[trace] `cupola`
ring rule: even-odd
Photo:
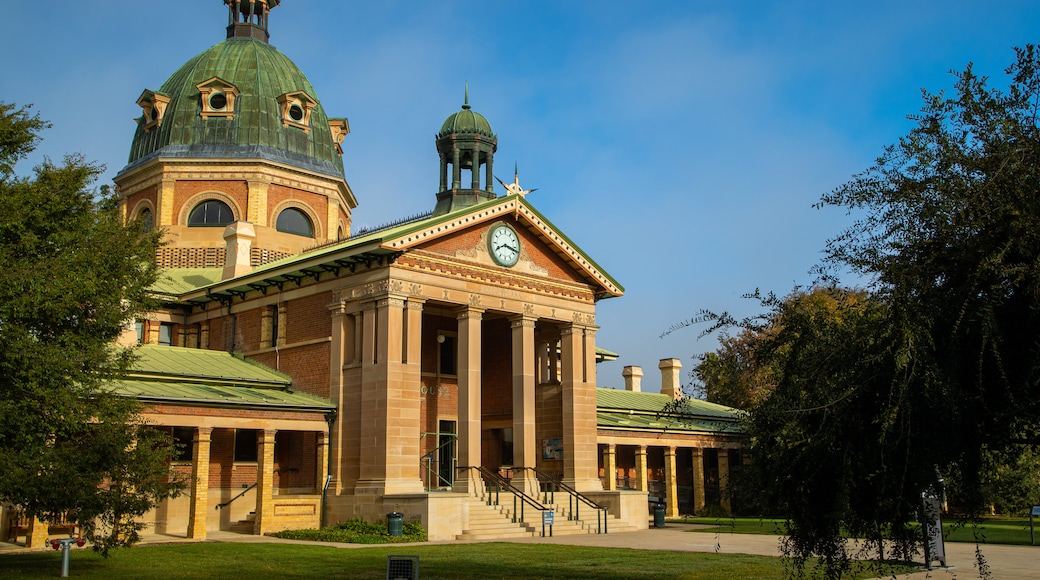
[[[463,108],[447,117],[436,137],[436,144],[440,159],[440,186],[434,215],[441,215],[497,197],[493,191],[493,156],[497,149],[497,138],[486,118],[472,109],[469,103],[467,86]],[[485,170],[482,182],[481,170],[483,166]]]

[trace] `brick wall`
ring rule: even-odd
[[[278,184],[270,184],[268,192],[268,215],[267,222],[271,227],[275,227],[277,217],[274,213],[274,209],[286,200],[295,200],[301,202],[315,212],[320,222],[314,224],[316,234],[319,233],[334,239],[337,232],[324,232],[327,228],[326,219],[328,208],[328,201],[325,196],[295,189]]]

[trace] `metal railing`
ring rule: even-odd
[[[481,466],[460,466],[456,469],[477,473],[475,477],[485,484],[487,492],[486,505],[500,506],[500,494],[502,490],[510,492],[513,496],[512,523],[526,523],[525,506],[529,506],[540,514],[547,511],[552,511],[551,507],[546,506],[535,498],[527,494],[493,471]]]
[[[559,477],[550,475],[534,467],[513,467],[517,470],[528,470],[533,472],[543,495],[542,501],[555,506],[555,495],[558,490],[568,494],[568,507],[567,520],[580,520],[580,512],[582,504],[594,510],[597,515],[597,534],[603,534],[608,533],[608,508],[600,505],[582,493],[562,482]]]
[[[420,435],[420,444],[424,438],[432,435],[437,436],[438,441],[445,436],[449,436],[449,439],[439,444],[421,457],[420,462],[420,469],[427,475],[424,479],[427,492],[444,486],[449,488],[454,486],[454,481],[441,476],[442,466],[434,467],[435,459],[443,448],[447,448],[457,443],[458,435],[454,433],[440,432],[425,432]],[[454,454],[449,458],[449,466],[442,471],[454,476],[456,471]]]
[[[220,503],[214,509],[219,511],[219,510],[229,505],[236,500],[245,495],[250,491],[256,488],[259,482],[254,482],[253,484],[245,488],[238,494],[226,502]],[[299,473],[299,468],[284,468],[274,470],[273,473]]]

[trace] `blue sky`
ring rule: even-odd
[[[433,138],[446,116],[459,109],[467,81],[473,108],[487,117],[499,138],[496,172],[509,182],[516,162],[525,188],[539,188],[528,199],[627,288],[625,297],[600,302],[598,344],[621,353],[620,361],[599,365],[600,386],[620,386],[623,365],[644,366],[644,390],[658,390],[657,360],[677,356],[689,370],[694,355],[715,348],[692,328],[659,339],[664,329],[704,308],[749,313],[755,306],[740,296],[757,288],[784,294],[796,284],[808,284],[826,240],[839,232],[848,219],[841,210],[811,208],[820,196],[864,169],[912,126],[905,116],[921,108],[920,88],[936,91],[953,86],[949,70],[961,70],[969,62],[999,85],[1016,46],[1039,41],[1040,3],[929,1],[816,2],[664,1],[513,2],[286,0],[271,13],[271,42],[306,72],[330,116],[348,116],[352,131],[344,143],[346,176],[360,202],[353,226],[377,225],[433,208],[439,173]],[[106,165],[105,183],[126,163],[141,91],[156,88],[184,61],[223,39],[227,11],[219,0],[6,2],[0,26],[0,48],[5,56],[0,82],[0,101],[33,104],[52,124],[38,153],[57,159],[75,151]],[[24,173],[42,157],[36,156],[18,167]]]

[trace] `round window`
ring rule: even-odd
[[[289,109],[289,115],[293,121],[297,122],[301,122],[304,118],[304,112],[301,106],[297,104],[292,104]]]
[[[209,105],[212,110],[217,110],[217,111],[225,109],[228,103],[226,95],[218,92],[211,95],[209,99]]]

